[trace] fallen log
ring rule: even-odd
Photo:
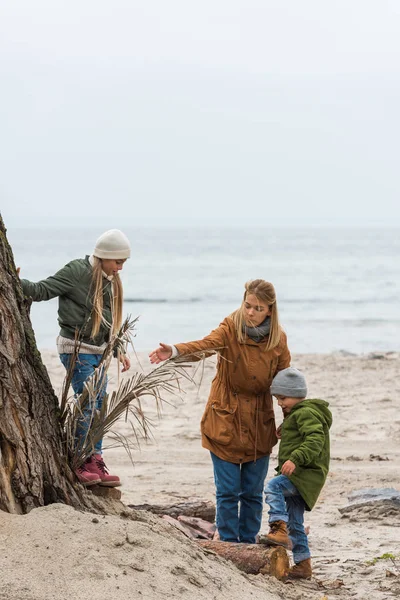
[[[206,550],[214,552],[220,556],[231,561],[241,570],[249,574],[257,574],[259,573],[271,575],[280,580],[285,579],[289,571],[289,562],[287,552],[283,547],[277,546],[272,547],[261,544],[249,544],[225,542],[220,541],[196,540],[196,543]]]
[[[122,495],[121,490],[117,488],[107,487],[103,487],[99,485],[97,485],[87,488],[96,496],[108,499],[115,500],[121,500]]]
[[[158,515],[168,515],[176,519],[180,516],[198,517],[212,523],[215,521],[215,507],[213,503],[209,501],[198,500],[198,501],[183,502],[173,505],[153,505],[149,504],[135,505],[130,504],[129,507],[136,510],[145,510]]]

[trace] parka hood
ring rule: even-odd
[[[305,399],[293,407],[291,412],[297,410],[301,410],[302,407],[307,407],[318,412],[323,418],[329,429],[332,424],[332,415],[329,409],[329,403],[323,400],[317,399]]]

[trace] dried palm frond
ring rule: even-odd
[[[193,353],[189,356],[179,356],[164,362],[147,374],[140,372],[123,381],[111,395],[105,395],[100,410],[96,410],[96,399],[107,383],[107,373],[113,354],[132,333],[137,321],[127,319],[122,326],[120,331],[108,344],[98,368],[86,382],[84,392],[70,402],[63,400],[63,408],[61,417],[64,433],[65,443],[72,467],[77,468],[93,453],[95,445],[107,434],[113,441],[113,445],[123,446],[131,456],[132,448],[138,448],[141,439],[152,437],[152,422],[146,417],[142,405],[142,400],[145,396],[153,398],[159,417],[163,403],[169,403],[168,397],[182,398],[182,389],[179,382],[183,379],[193,383],[193,376],[187,371],[192,368],[191,362],[202,359],[215,353],[219,350]],[[113,428],[122,418],[131,425],[133,440],[115,432]],[[82,421],[85,413],[89,413],[90,426],[85,439],[77,439],[77,429]],[[66,383],[64,387],[63,399],[66,393]],[[72,379],[68,371],[67,381]]]
[[[78,337],[77,331],[75,335],[74,346],[74,351],[71,355],[71,357],[64,382],[60,402],[60,423],[63,428],[65,420],[67,413],[67,407],[69,395],[69,391],[71,384],[75,367],[81,344]]]

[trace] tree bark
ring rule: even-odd
[[[273,576],[280,580],[285,579],[289,571],[289,562],[287,553],[284,548],[279,546],[271,547],[261,544],[249,544],[202,540],[196,540],[196,543],[206,550],[210,550],[223,557],[231,561],[241,570],[250,574],[256,574],[261,573]]]
[[[61,502],[75,507],[96,509],[96,502],[77,482],[69,467],[62,445],[61,430],[58,417],[58,401],[36,345],[27,307],[16,271],[12,251],[7,240],[5,227],[0,214],[0,509],[13,513],[25,513],[34,508],[56,502]]]

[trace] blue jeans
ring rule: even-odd
[[[230,463],[217,457],[214,453],[210,453],[213,462],[216,491],[216,525],[222,541],[249,543],[254,543],[261,526],[263,505],[263,491],[264,481],[267,474],[269,462],[269,456],[263,457],[257,460],[241,464]]]
[[[102,357],[102,354],[78,354],[73,373],[71,384],[75,394],[78,395],[82,393],[84,388],[84,382],[92,375],[99,364]],[[89,400],[84,410],[82,417],[78,422],[76,430],[76,439],[78,446],[83,445],[90,429],[92,419],[94,410],[100,410],[106,393],[107,377],[106,377],[103,385],[96,398],[95,408]],[[72,354],[60,354],[60,359],[65,368],[68,370]],[[95,443],[94,450],[94,454],[100,454],[102,450],[102,439]]]
[[[286,522],[288,526],[289,536],[293,545],[292,549],[294,562],[296,563],[311,557],[310,553],[307,536],[304,530],[304,516],[305,504],[303,499],[294,485],[285,475],[278,475],[271,479],[265,487],[265,502],[270,505],[269,516],[269,523],[280,520]]]

